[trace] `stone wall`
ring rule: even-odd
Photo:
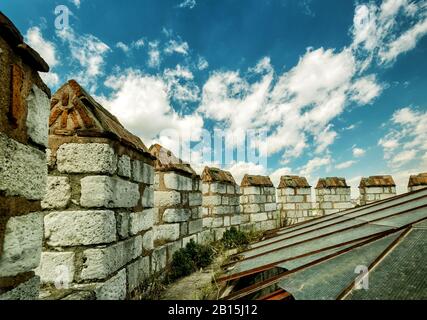
[[[280,182],[277,192],[278,202],[278,208],[280,212],[281,226],[293,225],[313,218],[313,212],[311,194],[311,188],[305,177],[291,176],[282,176]]]
[[[419,190],[425,188],[427,188],[427,173],[420,173],[422,174],[415,175],[411,175],[409,179],[408,186],[408,192],[411,192]]]
[[[316,194],[316,207],[318,215],[327,215],[346,210],[354,207],[351,201],[351,188],[347,184],[345,178],[330,177],[328,178],[323,178],[319,179],[315,192]]]
[[[374,202],[386,199],[392,197],[396,195],[396,186],[394,181],[391,176],[372,176],[367,178],[362,178],[359,186],[360,198],[360,205],[365,205]]]
[[[240,198],[241,212],[241,222],[240,229],[243,231],[267,231],[277,228],[280,224],[276,201],[276,190],[269,177],[261,176],[245,175],[241,184],[241,192],[242,194]]]
[[[225,231],[229,229],[233,226],[238,228],[241,223],[240,208],[240,188],[236,183],[231,173],[215,168],[206,167],[203,172],[202,176],[203,188],[203,222],[204,230],[202,236],[203,242],[216,241],[221,240]]]
[[[87,299],[114,300],[125,299],[150,273],[150,256],[153,249],[154,200],[154,179],[153,158],[140,140],[126,131],[116,119],[97,103],[74,81],[70,81],[58,90],[53,97],[51,105],[49,145],[49,174],[46,192],[42,205],[44,212],[44,236],[43,251],[40,265],[37,270],[43,284],[42,297],[48,299]]]
[[[39,77],[38,71],[47,72],[49,68],[39,55],[23,42],[23,37],[12,23],[0,12],[0,300],[16,300],[37,299],[39,292],[39,277],[35,275],[34,270],[39,264],[41,252],[43,233],[43,221],[40,202],[44,194],[47,176],[46,155],[45,150],[47,145],[49,104],[50,91]]]
[[[184,163],[173,155],[170,151],[158,145],[153,145],[150,149],[151,154],[157,158],[155,164],[155,191],[154,195],[155,211],[155,219],[154,238],[155,250],[153,253],[153,269],[159,271],[164,269],[168,265],[176,251],[185,246],[191,240],[197,242],[202,241],[198,234],[203,230],[202,207],[202,186],[200,178],[189,165]]]

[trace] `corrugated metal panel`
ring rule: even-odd
[[[321,240],[317,239],[306,242],[261,255],[251,259],[238,262],[233,270],[231,270],[229,274],[235,274],[243,272],[269,264],[281,261],[287,259],[332,246],[343,243],[374,235],[391,229],[390,227],[375,225],[370,225],[368,224],[355,229],[352,229],[335,234],[323,237]]]
[[[388,300],[427,299],[427,265],[426,261],[427,251],[427,231],[423,229],[413,229],[409,234],[404,237],[392,251],[386,255],[374,269],[369,274],[369,290],[354,290],[345,298],[351,300],[371,300],[375,299]],[[426,226],[425,222],[420,226]]]
[[[382,252],[396,240],[402,232],[399,232],[355,249],[331,259],[289,275],[279,282],[279,286],[283,289],[291,293],[296,300],[328,300],[337,299],[341,292],[347,288],[356,278],[358,275],[355,271],[358,266],[368,266],[372,264]]]

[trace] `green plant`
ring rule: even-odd
[[[198,244],[192,240],[185,246],[187,247],[181,249],[174,253],[171,264],[170,280],[175,280],[187,276],[196,271],[202,268],[206,268],[208,266],[212,263],[214,257],[214,253],[211,247]]]
[[[231,249],[246,246],[250,243],[250,235],[244,232],[238,230],[234,227],[232,227],[224,233],[222,241],[223,244],[226,249]]]

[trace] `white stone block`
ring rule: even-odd
[[[104,279],[128,263],[141,255],[142,251],[142,236],[138,236],[104,248],[90,249],[83,251],[83,267],[81,273],[81,279],[85,280]]]
[[[51,246],[63,246],[92,245],[97,244],[110,243],[116,240],[116,219],[113,211],[63,211],[61,212],[53,212],[45,216],[44,220],[45,226],[45,236],[47,243]]]
[[[47,183],[47,190],[44,198],[41,203],[43,209],[63,209],[67,207],[70,201],[71,197],[71,188],[68,177],[64,177],[48,176]]]
[[[40,278],[42,283],[55,283],[59,282],[66,286],[70,284],[74,281],[75,265],[75,252],[43,252],[41,256],[41,260],[39,265],[35,272]]]
[[[119,272],[115,276],[103,283],[98,285],[95,290],[96,298],[98,300],[124,300],[126,297],[126,270],[124,269]]]
[[[180,224],[178,223],[176,224],[166,224],[155,226],[153,230],[154,230],[154,240],[157,241],[174,241],[179,239],[180,235]]]
[[[99,176],[90,176],[81,179],[81,206],[90,208],[95,207],[118,208],[129,208],[137,206],[140,198],[139,188],[138,184],[127,181],[117,177]]]
[[[27,109],[28,111],[26,123],[27,127],[27,132],[30,136],[31,140],[38,144],[46,147],[48,142],[48,121],[50,114],[50,101],[46,93],[41,90],[36,86],[34,84],[26,100],[27,102]]]
[[[243,208],[242,212],[247,213],[255,213],[260,211],[260,206],[257,204],[251,204],[249,205],[244,205]]]
[[[192,189],[192,182],[191,178],[183,176],[173,172],[169,172],[164,174],[164,183],[166,188],[175,190],[184,191],[191,191]]]
[[[149,251],[153,250],[154,248],[154,231],[152,230],[148,231],[143,235],[143,249]]]
[[[202,204],[202,194],[199,192],[191,192],[193,193],[189,193],[189,206],[201,206]]]
[[[143,166],[143,180],[142,182],[146,184],[153,185],[154,183],[155,172],[153,167],[151,165],[144,163]]]
[[[131,178],[132,174],[131,165],[131,160],[129,156],[125,155],[124,155],[120,157],[119,156],[118,165],[118,175],[124,177]]]
[[[235,194],[235,187],[232,185],[227,185],[227,193],[230,194]]]
[[[192,234],[200,232],[203,230],[203,220],[201,219],[193,221],[191,221],[189,223],[189,234]]]
[[[128,292],[130,293],[132,292],[147,279],[149,278],[150,274],[150,257],[142,257],[135,262],[127,266]]]
[[[154,209],[148,209],[141,212],[134,212],[130,213],[130,234],[132,235],[136,235],[142,231],[144,231],[148,230],[152,228],[154,224]]]
[[[43,217],[41,213],[33,213],[22,216],[12,217],[7,221],[4,237],[2,253],[0,257],[0,277],[14,276],[20,273],[32,271],[34,269],[39,265],[42,247],[43,233]]]
[[[239,225],[241,222],[241,216],[239,215],[235,215],[231,217],[230,225],[231,224],[233,226]]]
[[[166,209],[163,215],[163,221],[169,223],[180,222],[184,222],[188,220],[191,216],[191,210],[189,209],[183,209],[178,208],[174,209]]]
[[[210,191],[213,193],[218,193],[223,194],[227,193],[227,185],[226,185],[222,183],[212,183],[210,187]]]
[[[219,195],[213,195],[211,196],[203,196],[203,206],[212,206],[221,205],[221,196]]]
[[[202,192],[204,195],[209,193],[209,184],[207,183],[203,183],[202,186]]]
[[[254,195],[261,194],[261,189],[258,187],[245,187],[243,188],[242,188],[244,196],[245,195]]]
[[[152,186],[146,185],[148,186],[145,186],[143,195],[142,200],[142,206],[146,208],[150,208],[154,207],[154,187]]]
[[[112,174],[116,172],[117,166],[117,158],[112,147],[107,144],[92,143],[82,144],[71,143],[69,144],[64,144],[57,150],[57,166],[59,171],[65,173],[91,173]]]
[[[277,210],[277,204],[275,203],[267,203],[265,204],[265,208],[264,210],[268,212]]]
[[[7,196],[22,196],[30,200],[40,200],[44,197],[46,190],[47,171],[46,158],[46,154],[36,149],[17,142],[0,132],[0,191],[5,191]]]
[[[154,194],[154,201],[155,207],[166,207],[178,205],[181,203],[181,196],[180,192],[174,191],[155,191]]]
[[[11,300],[15,301],[20,300],[37,300],[39,295],[40,283],[40,279],[38,276],[34,276],[27,281],[18,285],[17,287],[11,290],[4,293],[0,294],[0,301],[7,300]]]
[[[251,214],[250,217],[250,221],[253,222],[259,222],[268,220],[268,218],[267,213],[266,213],[262,212],[264,213]]]

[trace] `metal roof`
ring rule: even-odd
[[[285,288],[286,280],[290,275],[299,273],[309,269],[302,279],[307,282],[320,283],[324,281],[316,278],[311,268],[329,260],[327,269],[336,276],[337,286],[340,282],[340,293],[351,284],[351,278],[347,273],[343,275],[344,262],[353,257],[358,257],[363,248],[369,247],[368,252],[372,252],[376,246],[394,237],[401,239],[398,235],[403,231],[408,232],[413,226],[421,221],[427,221],[427,188],[418,191],[398,196],[362,207],[352,209],[329,216],[322,217],[299,225],[278,230],[272,238],[264,240],[238,255],[233,263],[223,266],[228,270],[219,281],[231,281],[277,268],[283,268],[283,274],[265,280],[231,294],[230,299],[241,298],[270,286],[282,284],[282,288],[293,294],[293,292]],[[331,298],[339,289],[322,289],[318,288],[310,293],[308,286],[303,288],[309,291],[301,293],[296,289],[295,298],[319,294],[316,299]],[[293,282],[298,290],[299,276],[295,275]],[[348,258],[341,260],[334,260],[344,255]],[[378,258],[381,254],[375,254],[373,258]],[[427,222],[421,226],[427,227]]]

